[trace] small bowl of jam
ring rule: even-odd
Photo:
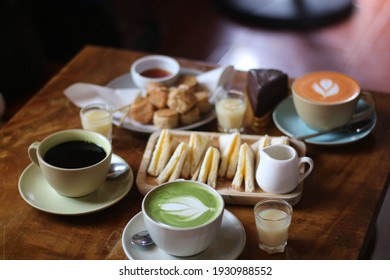
[[[157,82],[162,83],[168,86],[172,85],[176,80],[179,74],[180,70],[180,65],[176,60],[171,57],[160,55],[149,55],[141,58],[135,61],[131,66],[131,75],[133,80],[137,87],[144,89],[149,83],[153,82]]]

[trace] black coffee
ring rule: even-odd
[[[45,162],[57,167],[66,168],[72,169],[85,167],[93,165],[101,161],[106,157],[106,153],[103,148],[93,143],[85,141],[77,141],[72,141],[61,143],[53,147],[47,151],[43,158]]]

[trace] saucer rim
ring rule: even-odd
[[[26,187],[24,182],[23,182],[26,178],[28,172],[38,172],[40,177],[42,174],[38,167],[34,163],[30,163],[23,171],[20,176],[18,182],[18,187],[19,193],[25,202],[31,206],[36,209],[47,213],[65,216],[75,216],[88,214],[97,212],[106,209],[111,206],[117,203],[129,193],[132,188],[134,181],[134,174],[130,166],[128,174],[124,179],[122,176],[117,178],[109,181],[120,180],[125,180],[129,182],[126,184],[121,184],[121,188],[122,192],[118,196],[99,204],[95,206],[86,201],[85,205],[91,205],[89,208],[83,211],[58,211],[51,209],[46,208],[41,206],[37,204],[26,195],[32,191],[27,191],[28,186]],[[112,154],[112,161],[117,162],[123,162],[128,164],[125,160],[116,154]],[[82,199],[89,196],[78,198],[65,198],[72,200],[78,200],[82,201]],[[47,184],[45,184],[45,188],[49,189],[51,187]],[[57,194],[53,189],[53,194],[54,192],[56,196],[61,194]],[[37,169],[35,171],[32,169]]]
[[[327,146],[332,146],[349,144],[355,142],[364,138],[369,135],[376,125],[377,119],[376,113],[374,109],[371,115],[372,124],[370,128],[365,131],[356,134],[350,133],[343,133],[341,139],[339,138],[335,140],[321,140],[322,136],[315,137],[308,139],[306,139],[303,141],[309,144],[313,144]],[[275,125],[281,132],[290,137],[297,136],[292,133],[291,129],[285,127],[279,120],[281,119],[285,119],[292,116],[299,118],[296,112],[293,107],[293,101],[292,96],[288,96],[279,103],[275,108],[272,113],[272,118]],[[291,110],[288,112],[280,112],[280,108],[284,105],[288,106]],[[305,133],[311,133],[316,132],[314,129],[306,128],[311,130]],[[299,123],[296,124],[299,125]]]
[[[226,209],[224,209],[223,219],[222,224],[226,218],[232,219],[233,221],[228,223],[230,224],[234,223],[239,226],[240,236],[240,243],[231,248],[236,247],[234,255],[233,252],[229,258],[207,258],[208,249],[194,256],[184,257],[180,257],[174,256],[164,252],[163,250],[154,245],[154,250],[152,251],[142,250],[145,248],[137,247],[137,245],[130,246],[126,245],[129,241],[129,232],[131,227],[138,223],[141,230],[146,228],[143,219],[143,212],[141,211],[134,215],[126,225],[123,231],[122,236],[122,247],[125,254],[128,259],[133,260],[141,260],[141,258],[135,258],[131,251],[138,251],[143,252],[144,256],[150,256],[142,259],[145,260],[150,260],[154,259],[165,260],[188,260],[192,259],[194,260],[201,259],[216,260],[220,259],[231,260],[237,259],[241,254],[246,244],[246,235],[245,228],[237,217],[231,212]],[[164,256],[162,258],[153,258],[153,256],[158,257]],[[206,257],[206,258],[198,258],[198,256],[202,256]],[[219,240],[212,242],[211,246]]]

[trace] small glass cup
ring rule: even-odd
[[[291,205],[287,202],[283,200],[262,200],[255,205],[254,210],[255,219],[258,237],[259,248],[270,254],[284,252],[288,237],[288,232],[291,221],[293,211]]]
[[[245,94],[241,91],[235,90],[227,90],[219,94],[216,99],[216,111],[218,123],[218,130],[221,132],[231,133],[234,132],[242,132],[244,128],[243,124],[246,110],[246,98]]]
[[[97,132],[103,135],[111,142],[112,138],[112,130],[113,114],[112,110],[108,105],[104,104],[91,104],[82,108],[80,112],[80,116],[83,129],[90,130]]]

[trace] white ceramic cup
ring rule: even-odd
[[[152,82],[162,83],[168,86],[173,85],[179,75],[180,71],[180,65],[176,60],[171,57],[160,55],[152,55],[138,58],[131,66],[130,70],[133,81],[138,88],[144,89]],[[146,72],[151,70],[150,75]]]
[[[314,167],[314,163],[312,159],[308,157],[299,157],[295,149],[289,145],[279,144],[275,145],[269,146],[260,151],[260,161],[256,171],[256,180],[261,189],[266,192],[279,194],[288,193],[294,190],[298,185],[301,182],[310,174]],[[300,172],[306,163],[309,167],[306,171]]]
[[[73,129],[60,131],[49,136],[40,142],[35,142],[30,145],[28,149],[29,156],[33,163],[37,165],[41,170],[43,175],[52,188],[60,194],[69,197],[81,197],[92,193],[98,189],[104,182],[108,173],[111,162],[112,151],[112,147],[108,139],[101,134],[91,131],[80,129]],[[78,168],[70,168],[58,167],[48,163],[44,158],[46,153],[52,148],[59,144],[70,141],[83,141],[93,143],[100,147],[104,150],[105,154],[104,158],[98,162],[89,166]]]
[[[220,229],[224,211],[224,201],[220,194],[214,189],[205,184],[195,181],[179,180],[160,185],[147,193],[142,203],[143,218],[145,223],[146,228],[156,245],[171,255],[183,257],[197,254],[208,248],[215,238]]]
[[[325,131],[343,126],[352,121],[364,119],[369,117],[374,109],[375,105],[372,96],[367,92],[362,92],[358,83],[347,75],[336,72],[313,72],[302,76],[295,80],[292,85],[292,94],[294,105],[298,115],[302,120],[306,124],[311,128],[320,131]],[[359,99],[363,99],[369,107],[361,112],[355,113]]]

